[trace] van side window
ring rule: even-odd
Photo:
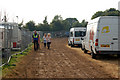
[[[73,37],[73,32],[70,32],[70,37]]]

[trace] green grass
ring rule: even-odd
[[[11,54],[20,53],[22,51],[20,50],[18,51],[11,51]]]
[[[12,69],[16,66],[16,62],[17,64],[21,59],[22,57],[26,55],[32,50],[32,45],[34,44],[30,44],[26,50],[22,52],[22,54],[13,55],[11,58],[10,62],[2,67],[2,75],[4,76],[12,70],[10,69]],[[18,52],[17,51],[17,53],[18,53]],[[14,52],[14,54],[15,54],[15,53]]]

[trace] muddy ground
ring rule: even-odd
[[[33,49],[27,56],[26,56],[22,58],[20,62],[16,65],[15,69],[13,69],[11,73],[8,74],[4,77],[9,78],[118,78],[118,58],[113,56],[99,56],[98,59],[92,59],[89,53],[87,54],[83,53],[83,52],[80,48],[76,47],[70,48],[72,47],[67,46],[67,38],[57,38],[52,40],[51,48],[49,51],[48,49],[43,47],[43,43],[41,43],[41,50],[35,52]]]

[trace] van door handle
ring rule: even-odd
[[[110,44],[115,44],[113,42]]]
[[[118,40],[118,38],[113,38],[113,40]]]

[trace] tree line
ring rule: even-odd
[[[98,11],[93,15],[91,19],[94,19],[101,16],[120,16],[120,11],[115,9],[116,8],[112,8],[108,9],[104,11]]]
[[[29,29],[31,31],[35,30],[42,31],[61,31],[62,30],[69,31],[70,28],[75,27],[86,27],[88,23],[87,21],[83,20],[81,21],[83,22],[80,22],[76,19],[78,18],[66,18],[64,21],[63,18],[60,16],[62,15],[56,15],[52,20],[52,22],[48,23],[47,19],[47,15],[43,21],[43,23],[39,23],[36,25],[34,21],[30,21],[26,23],[23,27]],[[120,16],[120,11],[115,9],[116,8],[111,8],[104,11],[99,11],[92,15],[91,19],[94,19],[101,16]],[[19,26],[23,25],[23,23],[22,21],[19,25]]]
[[[63,18],[60,16],[62,15],[56,15],[56,17],[55,15],[52,21],[53,22],[48,23],[47,19],[47,15],[43,21],[43,23],[39,23],[36,25],[34,21],[30,21],[25,24],[24,27],[25,28],[29,29],[31,31],[35,30],[42,31],[59,31],[63,30],[68,31],[70,28],[75,27],[86,27],[87,25],[87,21],[83,20],[81,21],[83,22],[80,22],[76,19],[78,18],[66,18],[64,21]],[[21,23],[20,24],[21,26]]]

